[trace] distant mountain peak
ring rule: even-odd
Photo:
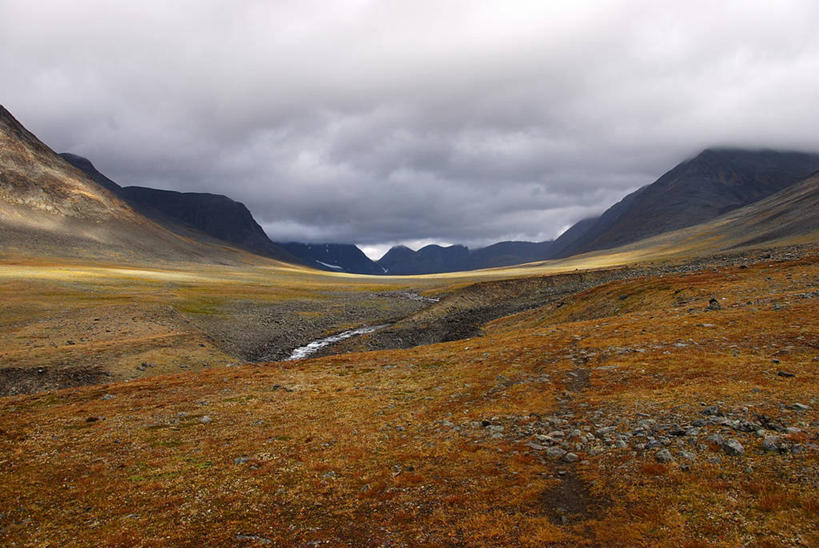
[[[701,223],[774,194],[804,179],[819,168],[819,154],[791,151],[779,151],[767,148],[749,149],[734,147],[710,147],[674,167],[651,184],[640,188],[607,210],[593,222],[586,220],[578,230],[571,229],[555,241],[557,258],[584,252],[612,248],[648,237]]]
[[[309,243],[287,242],[276,244],[284,249],[310,266],[326,270],[360,274],[383,274],[384,270],[368,257],[355,244],[327,243]]]

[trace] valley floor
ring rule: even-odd
[[[3,545],[514,545],[697,546],[720,545],[818,545],[819,537],[819,250],[809,248],[761,258],[748,264],[716,263],[713,268],[675,269],[606,280],[482,324],[481,337],[411,348],[336,355],[310,360],[225,367],[0,399],[0,537]],[[434,323],[442,304],[410,317]],[[442,281],[428,281],[414,289],[440,291]]]
[[[186,265],[128,267],[104,264],[42,263],[3,261],[0,270],[0,396],[204,369],[253,361],[285,359],[293,349],[323,336],[366,324],[392,322],[424,307],[424,301],[414,299],[415,291],[426,289],[423,281],[417,289],[404,281],[337,276],[296,268],[255,266],[233,267]]]

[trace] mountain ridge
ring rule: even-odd
[[[260,255],[325,271],[364,274],[383,274],[383,270],[361,252],[357,246],[350,244],[306,244],[295,242],[275,242],[270,239],[243,203],[221,194],[198,192],[183,192],[136,186],[121,186],[100,172],[89,159],[72,153],[60,153],[64,159],[85,173],[100,185],[116,193],[135,209],[176,232],[187,234],[187,229],[197,230],[217,239]]]
[[[192,237],[174,232],[138,212],[110,187],[102,184],[55,152],[28,130],[4,107],[0,106],[0,240],[3,244],[0,252],[5,256],[41,256],[111,260],[123,263],[151,263],[169,261],[218,262],[228,264],[239,264],[257,261],[247,253],[207,237]]]
[[[540,242],[506,241],[475,249],[460,245],[428,245],[416,251],[396,245],[377,261],[372,261],[354,244],[325,243],[273,242],[243,204],[221,194],[171,191],[134,186],[124,187],[102,174],[89,159],[70,153],[56,154],[14,118],[8,110],[0,105],[0,122],[4,159],[0,168],[0,220],[4,220],[6,233],[23,242],[23,226],[44,234],[69,231],[56,225],[74,222],[108,226],[108,231],[84,225],[75,230],[89,241],[103,241],[117,231],[110,228],[114,222],[135,224],[167,243],[170,237],[155,230],[160,227],[182,237],[209,244],[221,242],[269,258],[328,271],[375,275],[411,275],[461,271],[508,266],[563,257],[617,247],[700,223],[768,197],[819,171],[819,154],[761,148],[710,147],[681,162],[654,181],[623,197],[599,216],[578,221],[555,240]],[[137,231],[127,236],[120,234],[114,238],[123,241],[137,239]],[[34,209],[34,218],[25,212]]]
[[[576,254],[614,248],[654,236],[706,222],[728,212],[763,199],[799,182],[819,170],[819,154],[795,151],[778,151],[770,148],[744,149],[733,147],[711,147],[679,163],[652,183],[641,187],[625,196],[598,216],[580,220],[552,241],[536,242],[503,242],[468,251],[469,259],[465,259],[462,252],[452,253],[449,262],[442,267],[440,254],[431,261],[425,248],[414,251],[404,247],[391,249],[377,262],[392,274],[429,274],[494,267],[568,257]],[[451,246],[443,249],[460,248],[464,246]]]
[[[185,229],[194,229],[219,240],[257,254],[278,260],[299,263],[296,258],[272,242],[244,204],[221,194],[173,191],[134,186],[121,186],[100,172],[89,159],[72,153],[60,153],[62,158],[84,172],[99,185],[115,193],[136,210],[173,231],[188,236],[189,232]]]
[[[819,154],[794,151],[779,151],[767,148],[743,149],[732,147],[713,147],[679,163],[651,184],[640,188],[609,208],[570,242],[558,238],[555,243],[562,248],[551,258],[560,258],[583,252],[607,249],[666,232],[695,225],[764,198],[800,181],[819,169]]]
[[[306,265],[324,270],[357,274],[379,275],[385,273],[383,268],[369,258],[355,244],[329,243],[276,242],[277,244],[296,257],[302,259]]]

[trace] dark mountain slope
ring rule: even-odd
[[[389,275],[410,275],[447,272],[469,269],[468,262],[470,253],[468,248],[460,245],[456,245],[445,247],[437,245],[429,245],[415,251],[403,246],[397,246],[390,249],[377,263]]]
[[[98,184],[111,191],[117,193],[123,188],[97,170],[95,166],[87,159],[83,157],[69,153],[60,153],[60,156],[70,164],[84,172]]]
[[[212,237],[261,255],[289,262],[296,262],[292,256],[271,241],[244,204],[235,201],[223,195],[204,193],[186,193],[131,186],[122,188],[120,195],[137,210],[163,224],[173,223],[196,229]]]
[[[291,242],[287,243],[276,243],[281,247],[299,259],[307,265],[316,268],[331,271],[361,274],[384,274],[384,269],[367,257],[357,246],[350,244],[309,244]]]
[[[549,241],[536,243],[532,242],[508,241],[472,250],[460,245],[444,247],[436,245],[430,245],[415,251],[403,246],[393,247],[376,263],[391,275],[407,275],[441,273],[507,266],[546,259],[550,256],[549,251],[553,242]]]
[[[174,231],[189,236],[201,232],[211,237],[257,254],[289,262],[302,264],[322,270],[366,274],[382,274],[383,270],[367,257],[355,245],[337,244],[273,243],[243,204],[223,195],[204,193],[185,193],[134,186],[122,187],[101,173],[88,159],[69,153],[62,153],[63,158],[86,173],[100,185],[115,192],[136,210]]]
[[[91,161],[83,157],[63,152],[62,157],[76,167],[84,172],[100,185],[116,193],[136,210],[171,230],[186,236],[196,236],[196,230],[210,237],[260,255],[284,261],[297,263],[302,262],[272,242],[244,204],[235,201],[223,195],[204,193],[185,193],[134,186],[122,187],[98,171]]]
[[[703,223],[733,210],[755,202],[789,187],[819,169],[819,155],[796,152],[726,149],[707,149],[695,157],[681,163],[654,182],[631,193],[596,218],[585,219],[575,224],[553,242],[503,242],[475,250],[468,250],[462,246],[428,246],[416,252],[404,247],[393,248],[377,263],[393,274],[423,274],[496,267],[570,256],[578,253],[613,248],[656,235]]]
[[[713,231],[723,232],[722,236],[730,235],[740,241],[731,247],[765,244],[779,240],[814,236],[819,230],[819,171],[804,180],[764,199],[730,213],[703,226],[713,225]]]
[[[819,235],[819,172],[801,181],[763,199],[729,212],[703,223],[658,235],[616,248],[612,254],[638,261],[641,257],[680,256],[701,256],[738,248],[780,245],[796,245],[816,242]],[[590,256],[609,256],[604,250]]]
[[[548,253],[553,257],[566,256],[562,254],[576,244],[595,224],[600,217],[593,217],[579,221],[573,225],[552,242]]]
[[[705,222],[727,212],[762,199],[801,180],[819,168],[819,155],[784,151],[727,149],[707,149],[695,157],[681,163],[653,183],[634,192],[613,206],[591,224],[587,219],[577,231],[572,229],[556,240],[554,257],[563,257],[588,251],[607,249],[666,232]]]
[[[477,269],[507,266],[546,259],[551,255],[552,241],[536,242],[514,241],[506,241],[470,251],[469,261],[469,269]]]

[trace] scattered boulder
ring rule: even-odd
[[[562,458],[567,452],[560,447],[554,446],[546,449],[546,454],[551,457],[556,458]]]
[[[780,437],[773,435],[765,436],[762,442],[762,449],[767,452],[775,452],[779,451]]]
[[[744,448],[740,442],[734,439],[731,439],[726,441],[721,445],[725,453],[732,456],[739,456],[744,454]]]
[[[711,406],[709,406],[702,410],[701,414],[708,416],[723,416],[723,413],[721,412],[719,407],[715,405]]]
[[[662,449],[656,453],[655,452],[655,457],[658,462],[663,463],[673,462],[674,458],[668,449]]]
[[[709,301],[708,305],[705,310],[713,310],[711,311],[721,310],[721,306],[717,299],[712,297]]]
[[[718,446],[722,446],[725,442],[724,438],[720,435],[715,433],[708,436],[706,439],[707,442],[714,444]]]

